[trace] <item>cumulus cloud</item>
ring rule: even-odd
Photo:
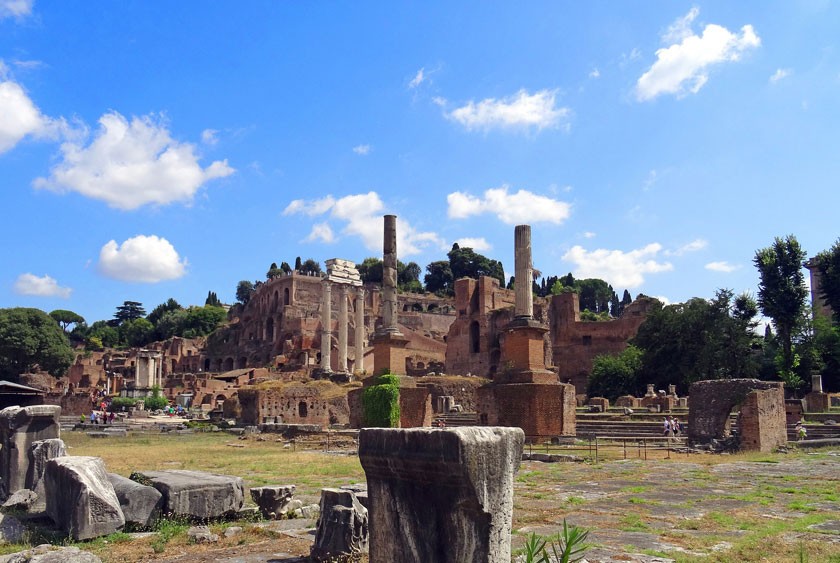
[[[489,130],[495,128],[533,128],[540,129],[564,126],[568,129],[568,123],[564,121],[571,115],[570,108],[556,106],[556,90],[541,90],[532,94],[523,89],[514,95],[503,99],[488,98],[478,102],[470,101],[465,105],[445,114],[448,118],[461,124],[468,130]]]
[[[410,89],[416,88],[422,84],[426,78],[424,72],[426,68],[422,68],[418,70],[413,79],[409,82],[408,87]]]
[[[293,200],[282,212],[283,216],[302,215],[313,217],[327,215],[329,219],[343,223],[340,233],[346,236],[356,236],[360,238],[367,249],[371,251],[381,251],[383,247],[383,228],[382,217],[385,207],[377,192],[372,191],[365,194],[350,195],[337,199],[330,195],[316,200]],[[435,232],[420,232],[403,219],[397,218],[397,242],[400,256],[405,256],[419,253],[429,245],[445,250],[447,245]],[[330,242],[338,240],[329,222],[323,222],[314,226],[309,235],[303,242],[323,241]],[[328,228],[332,238],[328,241],[323,237]]]
[[[710,67],[726,62],[738,61],[744,53],[759,46],[760,39],[751,25],[743,25],[740,34],[730,32],[724,27],[714,24],[707,24],[700,35],[695,34],[690,26],[699,13],[698,8],[692,8],[687,14],[673,23],[663,35],[663,42],[670,45],[656,50],[657,61],[638,79],[636,86],[636,96],[639,101],[651,100],[662,94],[673,94],[679,97],[698,92],[708,80]]]
[[[316,223],[312,228],[309,235],[303,240],[306,242],[313,242],[318,241],[329,244],[335,241],[335,237],[331,227],[328,223]]]
[[[596,233],[589,231],[585,231],[587,232],[582,233],[582,236],[587,239],[590,239],[595,237],[596,235]]]
[[[72,289],[68,287],[63,287],[58,284],[57,280],[48,275],[40,277],[30,273],[24,273],[19,276],[14,285],[14,292],[20,295],[25,295],[47,297],[58,297],[66,299],[70,297]]]
[[[791,71],[790,69],[786,69],[778,68],[774,74],[770,76],[769,81],[771,83],[776,83],[790,75]]]
[[[371,146],[368,144],[356,145],[353,149],[352,149],[354,153],[364,156],[369,154],[371,150]]]
[[[153,116],[133,117],[130,122],[118,112],[103,114],[99,121],[100,127],[91,143],[84,147],[81,142],[67,141],[61,147],[63,161],[54,167],[49,178],[38,178],[33,183],[36,188],[47,189],[60,193],[74,191],[88,197],[104,201],[112,207],[129,210],[148,204],[164,205],[179,201],[190,203],[198,190],[209,180],[228,176],[234,172],[226,160],[213,162],[206,168],[201,167],[192,144],[179,142],[173,139],[165,123]]]
[[[67,130],[66,123],[62,120],[53,119],[41,113],[20,84],[6,78],[7,67],[0,60],[0,106],[0,154],[8,151],[15,147],[23,138],[29,136],[35,138],[55,138]]]
[[[470,248],[478,252],[485,252],[492,249],[492,245],[483,237],[466,237],[458,239],[454,242],[463,248],[465,247]]]
[[[509,186],[503,185],[502,187],[485,190],[483,197],[478,197],[462,192],[454,192],[447,195],[448,209],[448,217],[456,219],[466,218],[470,216],[486,213],[491,213],[497,215],[498,219],[507,224],[517,224],[543,222],[561,224],[569,217],[571,207],[569,203],[543,196],[521,189],[515,193],[508,193]]]
[[[664,251],[665,256],[681,256],[685,254],[702,250],[708,246],[708,242],[703,239],[696,239],[673,250]]]
[[[120,245],[116,241],[112,240],[105,244],[100,251],[98,268],[103,275],[118,280],[145,283],[156,283],[167,280],[177,279],[185,275],[188,263],[186,258],[182,259],[171,243],[166,239],[153,235],[149,236],[139,235],[128,239]]]
[[[11,17],[13,17],[20,20],[31,14],[34,2],[34,0],[0,0],[0,20]]]
[[[717,261],[705,264],[705,269],[718,272],[729,273],[735,271],[741,267],[738,265],[732,265],[725,261]]]
[[[596,79],[600,77],[600,72],[598,68],[593,68],[593,70],[588,74],[589,78],[591,78]]]
[[[659,261],[658,256],[662,250],[662,246],[657,243],[652,243],[642,248],[628,251],[600,249],[589,251],[578,245],[573,246],[570,250],[565,253],[562,259],[576,265],[574,273],[576,278],[602,278],[615,287],[635,288],[641,286],[645,279],[643,275],[670,271],[674,268],[668,261]]]

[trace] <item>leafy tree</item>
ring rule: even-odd
[[[123,305],[117,307],[117,311],[115,315],[116,321],[121,324],[127,321],[138,319],[146,316],[146,313],[140,302],[130,301],[125,301]]]
[[[236,298],[239,303],[246,305],[250,300],[255,290],[254,284],[247,280],[241,280],[238,284],[236,290]]]
[[[813,321],[814,331],[814,343],[822,365],[821,371],[823,388],[826,392],[840,392],[840,328],[821,316],[816,316]]]
[[[300,256],[296,257],[294,269],[296,271],[301,271],[302,267],[302,264]]]
[[[279,277],[283,273],[281,269],[277,265],[274,261],[270,266],[269,270],[267,271],[266,278],[269,280]]]
[[[618,397],[624,395],[637,395],[643,386],[639,379],[642,363],[642,351],[638,348],[631,345],[619,354],[615,355],[599,355],[594,358],[592,370],[589,378],[587,394],[591,396],[598,396],[605,397],[613,401]]]
[[[808,292],[804,282],[802,266],[806,254],[792,234],[784,238],[775,237],[773,245],[756,251],[754,259],[754,263],[758,270],[760,278],[758,296],[758,305],[764,315],[772,319],[781,347],[782,354],[781,363],[782,377],[786,378],[793,368],[792,336],[802,316]]]
[[[212,291],[210,291],[205,301],[205,305],[216,307],[222,307],[222,303],[219,299],[216,293]]]
[[[91,326],[88,334],[88,338],[98,338],[104,347],[115,347],[119,345],[120,339],[120,335],[118,329],[112,326],[106,321],[96,321]]]
[[[840,324],[840,239],[838,239],[831,248],[818,254],[814,259],[815,264],[820,277],[820,297],[831,307],[835,324]]]
[[[300,273],[315,275],[321,273],[321,267],[319,262],[313,259],[309,258],[304,261],[299,269]]]
[[[174,298],[169,298],[167,301],[155,307],[147,317],[147,320],[156,325],[164,314],[167,312],[184,309]]]
[[[414,262],[410,262],[407,264],[403,264],[398,261],[398,283],[401,289],[406,290],[416,289],[420,285],[419,278],[421,271],[420,266]]]
[[[157,340],[167,340],[175,336],[182,336],[184,332],[188,313],[185,309],[169,310],[161,316],[155,326],[155,336]]]
[[[489,259],[482,255],[474,252],[471,248],[467,247],[461,248],[456,242],[450,251],[447,255],[449,259],[450,267],[454,281],[463,277],[468,277],[476,279],[481,276],[488,276],[496,278],[502,286],[505,284],[504,270],[501,262]]]
[[[282,263],[281,261],[280,269],[283,273],[287,275],[292,273],[292,269],[290,265],[287,262],[283,261]]]
[[[51,317],[60,324],[64,332],[66,333],[67,329],[70,324],[76,324],[85,323],[85,319],[83,317],[72,311],[66,310],[54,310],[48,314]]]
[[[154,325],[145,318],[136,318],[124,322],[119,326],[120,341],[132,347],[138,347],[146,345],[154,340]]]
[[[227,314],[223,307],[205,306],[203,307],[190,307],[187,311],[187,315],[185,320],[183,336],[188,337],[204,336],[215,330],[226,318]]]
[[[360,274],[361,279],[363,283],[374,283],[381,284],[383,279],[383,260],[373,257],[366,257],[357,268]]]
[[[427,273],[424,277],[424,282],[426,291],[434,293],[445,293],[451,295],[454,291],[454,280],[449,261],[437,261],[431,263],[426,266]]]
[[[154,386],[152,389],[152,394],[144,399],[144,408],[151,411],[163,409],[169,405],[169,402],[167,398],[161,394],[161,390],[159,386]]]
[[[36,366],[56,377],[61,376],[72,363],[74,355],[66,335],[53,318],[41,310],[32,308],[0,309],[0,377],[16,382],[20,374],[30,371]]]
[[[578,280],[575,285],[579,295],[579,306],[581,310],[587,309],[596,313],[608,312],[611,299],[615,294],[611,286],[603,280],[595,278]]]

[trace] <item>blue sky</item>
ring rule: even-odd
[[[399,258],[422,265],[441,259],[456,240],[502,262],[512,274],[514,225],[532,224],[534,265],[545,274],[605,278],[620,295],[624,288],[678,302],[695,296],[711,297],[717,288],[757,291],[758,278],[751,257],[776,236],[795,234],[810,256],[830,247],[837,238],[840,166],[840,4],[827,2],[645,2],[409,3],[77,1],[0,0],[0,172],[4,213],[0,305],[72,309],[91,321],[110,318],[124,300],[142,301],[148,310],[172,296],[184,305],[203,303],[209,289],[231,303],[239,279],[262,280],[271,262],[340,257],[356,261],[381,254],[382,214],[399,216]]]

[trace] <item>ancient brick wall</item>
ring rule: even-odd
[[[400,419],[400,427],[404,428],[419,427],[426,427],[431,426],[432,420],[432,405],[430,393],[428,389],[420,387],[401,387],[399,391]]]
[[[757,411],[759,417],[769,416],[779,417],[778,421],[757,419],[756,424],[772,430],[780,424],[784,428],[785,420],[785,409],[783,385],[781,382],[771,382],[752,379],[730,379],[726,380],[700,381],[692,384],[689,393],[691,399],[689,408],[688,435],[690,441],[703,443],[729,436],[729,416],[735,407],[741,406],[753,390],[774,390],[773,394],[767,396],[778,402],[777,408],[769,409],[762,400],[762,408]],[[752,424],[751,419],[747,419],[748,423]]]
[[[417,379],[417,385],[429,389],[431,396],[431,402],[434,408],[438,397],[443,396],[452,396],[456,404],[461,405],[463,412],[478,412],[477,393],[477,389],[490,382],[486,379],[480,378],[472,378],[450,376],[444,377],[438,377],[430,376]]]
[[[266,424],[317,424],[325,427],[331,424],[345,424],[349,422],[349,409],[346,396],[324,398],[320,396],[318,390],[301,384],[278,390],[272,389],[239,389],[238,395],[241,412],[241,421],[245,424],[253,425]]]
[[[571,382],[579,394],[585,393],[594,357],[603,354],[618,354],[627,347],[627,342],[635,336],[653,302],[650,298],[639,299],[627,306],[620,318],[608,321],[588,322],[580,321],[579,296],[573,293],[565,293],[551,297],[550,305],[552,356],[552,363],[556,366],[561,380]]]
[[[501,385],[491,384],[477,389],[480,422],[482,425],[499,426],[513,426],[522,428],[527,439],[537,442],[548,441],[551,437],[562,436],[572,436],[576,434],[574,386],[562,384],[511,384]]]
[[[47,393],[44,397],[44,404],[57,405],[61,406],[61,414],[68,416],[79,416],[82,414],[89,415],[91,411],[92,407],[91,397],[87,392],[67,394],[61,393]]]
[[[738,423],[740,434],[740,448],[746,450],[756,450],[764,452],[769,452],[786,443],[787,439],[784,406],[784,390],[780,387],[773,389],[754,390],[748,393],[741,407]]]

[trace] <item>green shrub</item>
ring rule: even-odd
[[[110,409],[111,412],[123,412],[123,410],[127,411],[136,405],[137,399],[126,397],[115,397],[111,400]]]
[[[167,398],[161,395],[160,386],[156,386],[152,388],[152,395],[145,398],[144,403],[145,409],[150,411],[162,409],[168,406],[169,402]]]
[[[398,377],[385,375],[380,377],[380,384],[371,386],[365,389],[363,395],[364,423],[365,427],[380,427],[393,428],[399,426],[400,417]]]

